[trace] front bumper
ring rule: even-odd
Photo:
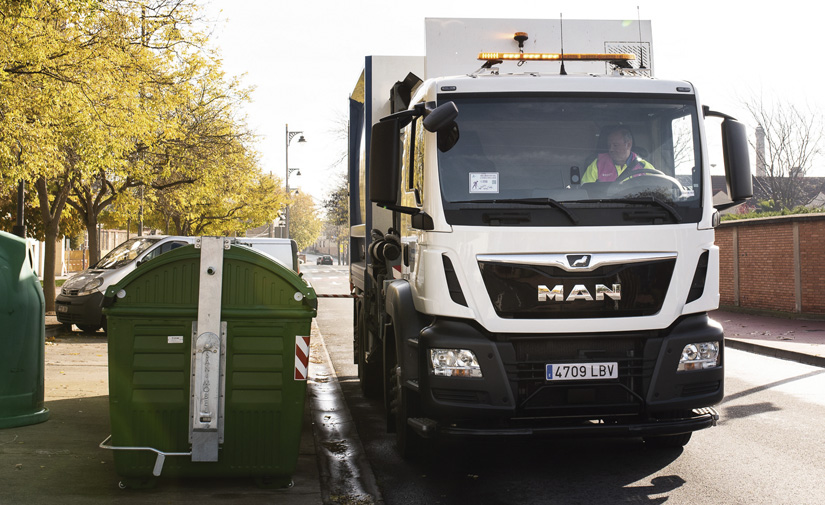
[[[706,428],[715,424],[716,414],[711,410],[701,410],[721,402],[723,395],[723,351],[720,366],[711,369],[682,372],[676,371],[682,349],[687,343],[715,341],[723,348],[724,340],[721,327],[703,314],[682,318],[666,330],[611,334],[547,335],[486,334],[476,326],[459,321],[438,321],[421,331],[417,344],[415,363],[406,363],[402,368],[404,383],[418,392],[423,429],[413,426],[420,432],[433,431],[448,434],[570,434],[583,433],[632,436],[677,434]],[[478,358],[484,375],[480,378],[436,377],[429,372],[427,356],[430,348],[459,348],[472,350]],[[617,362],[619,369],[619,379],[549,382],[544,379],[545,365],[555,363],[585,363],[590,362]]]
[[[718,413],[711,406],[699,409],[695,409],[678,418],[650,419],[645,422],[607,423],[586,422],[581,424],[545,425],[506,428],[500,427],[475,428],[466,426],[445,425],[423,422],[419,419],[412,419],[410,424],[418,434],[424,437],[430,437],[437,434],[452,437],[469,436],[473,437],[486,436],[504,437],[515,436],[574,436],[603,437],[638,437],[674,435],[701,430],[715,426],[719,418]]]
[[[87,295],[69,296],[61,293],[56,298],[55,303],[55,307],[57,319],[60,323],[91,326],[96,325],[102,325],[102,312],[101,303],[103,299],[103,293],[97,292]]]

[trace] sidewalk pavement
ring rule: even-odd
[[[303,417],[297,465],[290,488],[261,489],[250,479],[229,479],[218,476],[188,479],[160,478],[155,488],[143,490],[119,489],[112,451],[99,448],[99,444],[111,433],[109,416],[107,338],[103,332],[64,334],[54,315],[46,315],[46,332],[44,395],[50,418],[45,422],[27,426],[0,429],[0,504],[49,505],[55,503],[70,505],[100,505],[114,503],[155,505],[167,503],[198,504],[217,502],[234,504],[319,505],[327,501],[323,494],[315,438],[314,376],[311,366]],[[320,337],[311,344],[311,361],[323,360],[326,355]]]
[[[711,318],[722,324],[725,334],[726,347],[821,367],[825,367],[825,320],[801,319],[788,319],[777,317],[750,314],[725,310],[718,310],[710,313]]]

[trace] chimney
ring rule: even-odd
[[[755,148],[756,156],[756,177],[766,177],[768,174],[765,159],[765,132],[762,126],[758,125],[755,132],[756,136],[756,144]]]

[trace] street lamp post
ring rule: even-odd
[[[289,131],[288,124],[286,124],[285,151],[286,162],[285,165],[286,170],[285,173],[285,187],[287,198],[291,198],[291,193],[289,185],[289,175],[293,172],[297,172],[297,176],[301,174],[298,168],[289,168],[288,153],[289,147],[292,140],[295,136],[299,136],[298,141],[300,143],[306,142],[302,131]],[[286,219],[286,225],[285,230],[287,239],[290,237],[289,222],[290,224],[290,214],[289,203],[287,202],[285,215]]]

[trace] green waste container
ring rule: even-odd
[[[0,350],[0,429],[34,424],[48,420],[49,411],[44,405],[45,300],[40,283],[29,262],[25,239],[0,231]]]
[[[108,323],[108,348],[111,436],[100,445],[113,450],[116,469],[123,487],[153,486],[157,476],[192,477],[253,477],[262,485],[277,487],[288,486],[297,461],[305,398],[311,322],[317,311],[316,293],[298,274],[269,256],[217,237],[203,237],[194,245],[182,247],[146,262],[106,292],[103,304]]]

